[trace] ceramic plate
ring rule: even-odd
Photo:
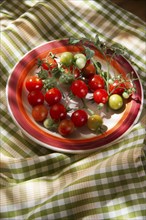
[[[72,135],[66,138],[59,135],[58,133],[49,131],[40,124],[34,121],[31,115],[31,108],[27,100],[27,93],[26,89],[24,85],[27,76],[32,75],[36,73],[36,62],[38,58],[42,59],[42,58],[46,57],[49,52],[56,54],[60,54],[66,51],[70,51],[74,53],[81,52],[81,48],[77,46],[73,45],[69,45],[67,39],[57,40],[46,43],[32,50],[23,57],[20,61],[14,68],[9,78],[6,91],[7,97],[7,102],[10,113],[12,117],[21,130],[26,135],[32,140],[41,145],[52,150],[57,151],[69,153],[84,153],[94,151],[101,147],[106,147],[113,143],[117,141],[130,131],[133,125],[138,121],[140,114],[142,110],[143,100],[143,93],[142,86],[140,82],[139,77],[131,65],[124,57],[120,56],[116,57],[111,64],[111,73],[117,74],[121,74],[126,77],[130,72],[136,80],[134,81],[134,85],[136,89],[135,93],[129,101],[125,102],[123,109],[116,111],[109,110],[105,109],[100,110],[100,114],[103,118],[104,125],[106,129],[103,133],[96,134],[85,127],[80,129]],[[95,50],[95,58],[102,63],[103,67],[105,64],[105,62],[99,51]],[[97,107],[94,102],[90,107],[98,112]]]

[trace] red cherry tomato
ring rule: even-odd
[[[41,65],[43,69],[48,70],[51,68],[52,69],[58,66],[57,61],[51,57],[49,55],[46,60],[46,62],[43,62],[42,65]]]
[[[47,59],[47,63],[48,63],[51,69],[56,68],[58,65],[56,60],[51,57],[48,57]]]
[[[86,124],[88,119],[88,117],[87,113],[83,110],[79,109],[80,110],[77,110],[74,112],[73,113],[71,116],[71,119],[76,127],[80,127]]]
[[[37,105],[33,107],[32,111],[32,115],[35,120],[35,121],[40,122],[44,121],[47,117],[48,113],[48,110],[46,106],[42,105]]]
[[[26,81],[25,85],[26,89],[30,92],[36,90],[41,90],[43,86],[43,83],[41,79],[37,76],[29,76]]]
[[[50,106],[55,104],[59,102],[60,102],[60,101],[62,97],[62,95],[59,89],[57,88],[52,88],[48,90],[45,95],[45,99],[46,101],[49,105]]]
[[[94,91],[93,96],[95,102],[99,104],[101,103],[105,104],[108,100],[108,94],[106,90],[104,89],[96,89],[98,90]]]
[[[130,81],[126,81],[124,82],[125,86],[126,91],[127,90],[133,88],[133,83]]]
[[[73,73],[75,78],[78,78],[80,76],[81,72],[78,68],[74,68],[72,65],[70,68],[71,73]]]
[[[111,84],[109,84],[109,90],[111,94],[117,94],[121,95],[124,91],[126,87],[125,83],[121,82],[118,81],[120,80],[113,80],[115,81]]]
[[[87,62],[85,66],[82,70],[83,75],[85,78],[89,78],[95,74],[96,74],[96,69],[94,65],[92,63],[88,62]]]
[[[49,70],[49,64],[45,63],[42,63],[42,68],[45,70]]]
[[[92,90],[90,91],[95,91],[97,89],[101,89],[102,88],[103,89],[105,85],[105,83],[103,77],[99,76],[101,75],[96,75],[96,73],[92,78],[91,76],[91,80],[90,78],[88,84],[90,89]]]
[[[62,66],[66,74],[70,74],[70,73],[74,75],[75,78],[78,78],[79,77],[81,72],[80,71],[79,69],[74,67],[74,66],[71,65],[70,68],[65,68],[67,67]]]
[[[44,96],[42,92],[38,90],[33,90],[35,91],[31,91],[28,95],[27,97],[28,99],[29,104],[33,106],[40,104],[43,104],[44,102]]]
[[[56,121],[65,119],[67,115],[67,111],[64,105],[60,103],[55,103],[57,104],[52,105],[50,109],[50,115],[52,119]]]
[[[59,134],[63,135],[61,136],[66,136],[71,134],[72,132],[73,134],[74,128],[75,130],[74,124],[71,120],[67,119],[62,120],[59,124],[58,129]]]
[[[74,80],[72,83],[70,88],[73,94],[78,97],[80,98],[84,98],[87,94],[88,92],[88,88],[84,81],[80,80]]]

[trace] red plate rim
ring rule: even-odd
[[[143,102],[143,91],[141,83],[138,75],[135,71],[131,65],[124,57],[120,56],[116,57],[115,63],[122,71],[133,72],[133,76],[138,79],[134,81],[136,89],[136,93],[135,93],[132,101],[127,105],[126,110],[117,125],[113,128],[102,134],[96,137],[83,140],[76,140],[69,138],[63,138],[57,137],[48,132],[43,129],[43,130],[35,123],[30,119],[23,105],[22,98],[22,91],[24,79],[27,74],[27,69],[31,69],[34,65],[36,59],[42,56],[50,51],[58,50],[62,52],[67,50],[74,51],[81,51],[81,47],[71,46],[68,45],[68,39],[60,39],[45,43],[33,49],[25,55],[23,57],[15,66],[8,80],[6,89],[7,101],[8,108],[11,115],[14,121],[25,134],[27,136],[32,140],[43,146],[53,150],[62,152],[71,153],[84,153],[94,151],[98,148],[107,146],[111,143],[113,143],[118,140],[124,135],[131,130],[132,126],[137,122],[140,116],[142,110]],[[102,55],[96,50],[98,56]]]

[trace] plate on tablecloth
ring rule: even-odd
[[[138,120],[142,110],[143,100],[143,92],[141,83],[138,75],[135,71],[132,66],[124,57],[120,56],[116,57],[112,64],[111,69],[118,74],[126,75],[132,72],[132,76],[136,79],[133,83],[136,90],[132,97],[130,101],[126,101],[123,109],[118,111],[106,110],[107,109],[100,110],[106,130],[102,133],[97,134],[88,130],[86,127],[80,129],[72,135],[68,137],[63,137],[57,133],[50,131],[45,128],[40,124],[35,122],[31,115],[31,109],[27,101],[27,92],[24,85],[27,76],[35,74],[36,66],[36,62],[38,58],[42,59],[50,52],[56,54],[60,54],[66,51],[70,51],[74,53],[81,52],[81,48],[76,45],[68,45],[68,39],[64,39],[62,40],[56,40],[46,43],[35,48],[29,52],[17,63],[12,72],[8,80],[6,92],[7,96],[7,102],[10,113],[12,117],[24,134],[32,140],[41,145],[50,149],[57,151],[69,153],[84,153],[94,151],[100,147],[108,146],[109,144],[113,143],[125,135],[132,127]],[[99,51],[95,50],[95,56],[97,60],[104,63],[103,59],[100,55]],[[95,107],[93,103],[93,110]]]

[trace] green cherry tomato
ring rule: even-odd
[[[114,94],[110,96],[109,99],[108,103],[110,108],[114,110],[116,110],[120,109],[123,105],[123,99],[120,95],[116,94]]]
[[[85,67],[86,63],[86,56],[85,55],[81,53],[78,53],[74,55],[74,58],[76,66],[80,69],[83,69]]]
[[[88,118],[87,125],[90,130],[95,131],[102,126],[103,122],[102,117],[100,115],[94,114],[96,115],[93,115]]]
[[[74,59],[76,60],[80,58],[83,58],[86,62],[86,56],[85,55],[81,53],[78,53],[74,55]]]
[[[50,118],[46,118],[43,122],[44,127],[50,130],[56,130],[58,127],[58,123],[57,123],[52,119]]]
[[[76,60],[76,65],[79,69],[83,69],[84,68],[86,64],[86,60],[83,58],[81,57]]]
[[[63,65],[68,66],[69,66],[73,63],[74,57],[72,53],[70,52],[65,52],[61,54],[60,61]]]
[[[130,93],[129,95],[128,92],[127,93],[126,91],[122,93],[122,97],[125,99],[128,99],[130,97]]]

